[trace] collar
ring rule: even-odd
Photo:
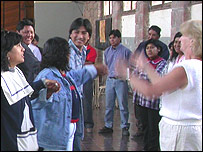
[[[163,58],[158,56],[158,57],[153,60],[150,60],[148,57],[147,61],[153,64],[158,64],[163,60],[165,60]]]
[[[34,91],[27,81],[26,80],[21,70],[17,67],[13,68],[15,69],[9,69],[9,71],[1,72],[1,86],[5,96],[9,104],[10,105],[14,104],[23,98],[29,95],[30,96]]]
[[[121,48],[122,44],[120,42],[119,45],[115,48],[114,49],[111,45],[111,49],[114,50],[119,50],[117,49]]]
[[[80,51],[76,46],[70,38],[68,42],[71,49],[72,47],[73,49],[75,52],[75,53],[80,55],[85,54],[85,53],[87,49],[88,48],[84,46],[86,45],[83,45],[82,52],[80,52]]]
[[[150,63],[154,68],[155,70],[157,66],[161,61],[166,60],[164,59],[163,58],[158,56],[156,59],[152,60],[151,61],[148,57],[148,63]]]

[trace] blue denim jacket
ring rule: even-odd
[[[72,96],[69,82],[64,78],[62,76],[58,70],[54,67],[48,68],[42,70],[38,75],[34,81],[44,78],[53,80],[57,80],[61,85],[61,88],[59,92],[53,94],[47,101],[46,96],[47,89],[42,89],[39,94],[39,97],[31,101],[33,110],[35,125],[38,131],[38,140],[39,146],[47,149],[60,150],[66,150],[69,133],[69,125],[71,121],[72,111]],[[66,76],[69,77],[76,86],[76,90],[78,91],[78,87],[83,84],[87,81],[96,77],[97,71],[93,65],[89,65],[80,70],[72,70],[66,73]],[[81,112],[80,119],[84,126],[83,116],[83,112]],[[82,108],[80,105],[80,111]]]

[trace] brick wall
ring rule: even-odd
[[[138,1],[135,13],[135,47],[137,47],[141,41],[142,41],[147,38],[147,33],[149,26],[149,17],[150,7],[149,3],[152,1]],[[192,1],[172,1],[171,6],[172,11],[171,16],[171,40],[172,40],[175,34],[179,29],[180,25],[185,21],[191,19],[191,9]],[[94,37],[95,37],[94,32],[95,28],[96,29],[95,25],[95,21],[98,19],[104,19],[103,15],[103,9],[102,11],[103,5],[103,1],[87,1],[84,6],[84,17],[88,18],[91,22],[93,25],[93,34],[92,38],[90,42],[94,46],[95,42]],[[121,26],[122,8],[122,1],[113,1],[113,8],[112,23],[112,27],[121,30]],[[102,62],[103,55],[103,51],[99,50],[98,51],[99,57],[99,61]],[[197,1],[198,3],[202,3],[203,2]]]

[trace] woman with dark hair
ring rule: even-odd
[[[30,101],[30,97],[32,99],[36,97],[39,91],[46,86],[48,87],[48,91],[50,95],[54,92],[58,90],[60,85],[56,81],[45,79],[40,79],[31,85],[26,81],[25,77],[22,72],[17,66],[19,64],[24,62],[24,53],[25,49],[21,46],[22,36],[14,32],[5,31],[1,31],[1,151],[36,151],[40,149],[37,142],[37,131],[35,127],[33,118],[32,109]],[[56,83],[59,86],[55,86]]]
[[[150,99],[146,96],[139,92],[138,93],[135,89],[134,94],[134,102],[136,105],[137,114],[139,115],[139,120],[141,121],[143,133],[144,150],[147,151],[158,151],[160,150],[159,143],[159,130],[158,125],[161,118],[159,114],[160,106],[160,102],[161,104],[160,98],[154,99]],[[158,40],[152,39],[148,39],[150,40],[146,41],[145,52],[147,56],[147,58],[144,64],[148,64],[153,67],[153,70],[156,71],[159,75],[163,75],[164,74],[164,70],[167,64],[167,62],[164,58],[160,57],[162,50],[162,48]],[[145,80],[150,83],[150,80],[146,72],[138,68],[135,68],[133,74],[138,75],[140,79]]]
[[[182,61],[183,59],[184,61],[184,55],[182,51],[180,49],[181,45],[180,40],[179,40],[182,35],[181,32],[177,32],[174,37],[173,42],[172,40],[173,44],[173,51],[172,56],[170,56],[168,63],[168,69],[167,69],[169,73],[171,71],[174,65]]]
[[[169,48],[170,54],[169,52],[170,56],[169,54],[169,60],[167,61],[171,61],[175,59],[178,55],[178,54],[175,50],[173,45],[174,43],[175,42],[171,41],[168,46]]]
[[[42,58],[41,67],[41,72],[37,76],[35,80],[36,81],[43,78],[57,80],[61,84],[61,88],[59,92],[52,95],[49,99],[43,98],[47,93],[43,91],[40,92],[40,96],[36,99],[32,101],[33,110],[35,121],[36,126],[38,130],[38,137],[39,145],[45,148],[45,150],[63,150],[72,151],[73,147],[74,134],[76,129],[76,123],[82,118],[78,113],[82,113],[81,100],[81,95],[79,92],[78,87],[86,82],[90,79],[92,79],[99,75],[105,74],[107,69],[104,65],[87,65],[83,68],[79,70],[70,70],[69,65],[70,51],[68,42],[64,39],[59,37],[55,37],[46,41],[44,45],[44,54]]]

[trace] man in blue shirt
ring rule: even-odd
[[[117,28],[116,30],[112,30],[109,35],[109,39],[111,46],[106,49],[104,53],[104,58],[106,66],[107,64],[108,70],[108,76],[106,82],[106,88],[105,92],[106,96],[106,100],[105,121],[105,125],[101,130],[100,128],[99,133],[112,133],[113,131],[113,120],[115,101],[116,97],[118,100],[120,110],[121,122],[121,124],[120,125],[122,129],[122,135],[126,136],[130,136],[129,131],[130,123],[128,123],[129,116],[128,103],[128,87],[127,80],[120,80],[115,70],[116,62],[121,59],[124,60],[129,60],[131,53],[131,51],[127,48],[121,44],[121,34],[120,32]]]

